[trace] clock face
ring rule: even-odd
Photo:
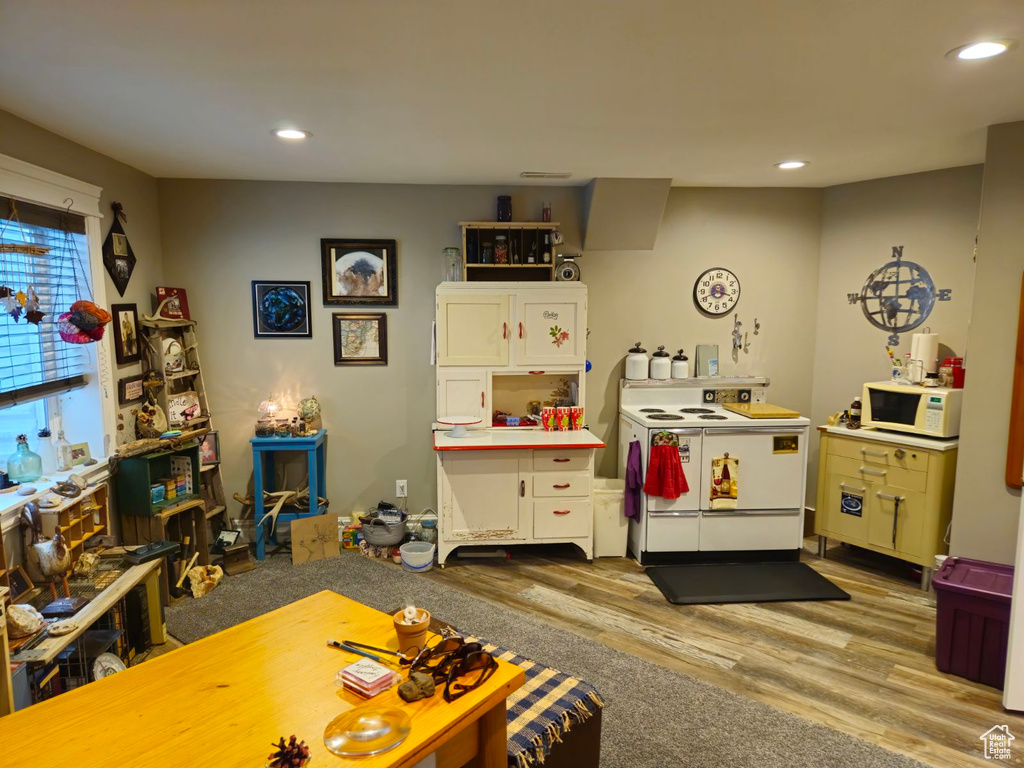
[[[694,301],[700,311],[708,315],[717,316],[725,315],[735,307],[740,297],[740,284],[738,278],[729,270],[717,267],[706,270],[697,280],[694,286],[693,295]]]

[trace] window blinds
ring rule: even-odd
[[[16,320],[0,306],[0,407],[57,393],[84,384],[83,375],[91,359],[80,346],[63,342],[57,331],[57,318],[78,298],[76,287],[76,252],[83,265],[89,264],[84,217],[15,200],[17,218],[13,218],[11,199],[0,196],[0,244],[40,246],[49,250],[43,255],[0,250],[0,286],[6,286],[15,294],[33,289],[39,296],[40,310],[46,314],[38,325],[28,322],[24,315]]]

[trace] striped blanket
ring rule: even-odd
[[[517,665],[524,669],[526,676],[524,685],[508,697],[507,704],[507,747],[510,767],[529,768],[543,764],[553,745],[577,723],[582,723],[604,706],[601,696],[592,685],[479,639],[494,657]]]

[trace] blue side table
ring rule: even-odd
[[[326,498],[325,454],[326,442],[326,430],[321,429],[314,435],[306,437],[255,437],[250,439],[253,455],[254,477],[254,520],[258,524],[266,512],[263,493],[275,491],[274,457],[277,452],[292,452],[301,451],[307,453],[310,497],[311,506],[320,498]],[[265,559],[266,540],[271,521],[267,520],[263,525],[257,525],[256,536],[256,557],[261,561]],[[305,513],[283,512],[278,515],[277,526],[297,519],[323,514],[326,507],[318,506]]]

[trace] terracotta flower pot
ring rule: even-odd
[[[425,646],[430,620],[430,613],[423,609],[418,609],[420,620],[414,624],[405,624],[403,611],[398,611],[393,615],[394,625],[398,640],[399,651],[410,658],[420,651]]]

